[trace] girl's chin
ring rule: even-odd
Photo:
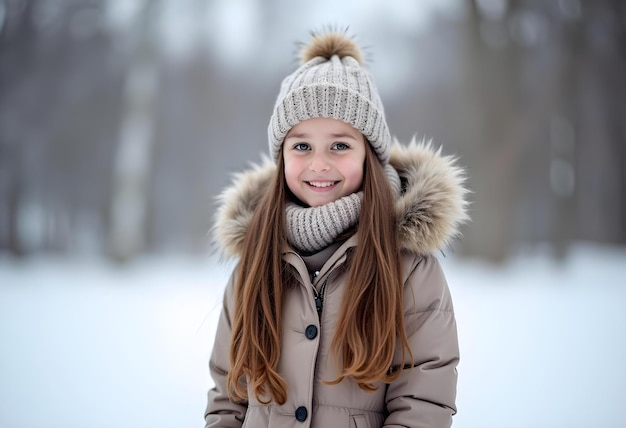
[[[332,200],[319,200],[311,201],[313,200],[309,200],[304,202],[310,207],[317,207],[322,206],[328,203],[332,202]]]
[[[325,196],[319,195],[315,195],[317,196],[305,198],[304,202],[309,206],[311,207],[315,207],[324,205],[335,201],[336,200],[340,198],[335,196],[337,195],[329,195]]]

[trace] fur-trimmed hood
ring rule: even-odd
[[[463,170],[455,164],[455,158],[441,155],[441,148],[436,149],[429,143],[421,142],[417,144],[415,140],[405,147],[397,142],[391,148],[390,164],[397,171],[402,183],[401,195],[396,199],[395,206],[396,219],[402,249],[419,254],[431,254],[446,248],[454,238],[460,234],[459,226],[468,220],[466,195],[469,191],[464,187],[465,177]],[[245,235],[252,218],[254,210],[272,179],[276,169],[275,163],[266,158],[261,165],[253,165],[251,169],[234,175],[233,185],[226,188],[217,198],[219,204],[214,227],[214,238],[223,255],[229,257],[238,257],[241,252]]]

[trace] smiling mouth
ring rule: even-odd
[[[317,182],[313,182],[307,181],[306,183],[310,186],[317,188],[326,188],[331,187],[338,183],[338,181],[331,181]]]

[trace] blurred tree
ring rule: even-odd
[[[230,180],[229,172],[241,169],[267,150],[266,126],[281,78],[296,65],[288,56],[296,53],[289,34],[301,36],[306,32],[283,11],[295,8],[279,0],[249,0],[247,10],[227,2],[145,0],[134,2],[119,0],[0,0],[0,249],[17,255],[40,251],[82,252],[85,248],[107,253],[115,260],[128,260],[148,250],[204,251],[213,208],[212,198]],[[516,244],[550,242],[557,257],[566,256],[571,241],[579,239],[626,244],[626,91],[622,76],[626,75],[626,3],[620,0],[585,2],[578,0],[471,0],[464,12],[449,20],[437,16],[429,28],[412,29],[411,24],[393,25],[400,12],[379,17],[381,6],[364,7],[353,28],[374,22],[367,35],[385,55],[382,70],[409,74],[387,85],[389,99],[384,99],[391,128],[402,139],[416,130],[444,146],[444,151],[459,154],[473,191],[472,222],[463,229],[462,253],[500,262]],[[237,38],[240,22],[247,22],[252,30]]]
[[[0,39],[0,80],[2,87],[0,102],[0,172],[8,178],[0,181],[0,248],[9,248],[11,252],[60,251],[64,252],[101,251],[104,232],[104,209],[110,173],[112,130],[117,128],[120,61],[110,61],[115,56],[108,36],[102,29],[102,0],[16,1],[5,2],[6,17]]]
[[[152,0],[144,3],[144,9],[139,13],[134,38],[136,44],[128,67],[123,98],[123,110],[119,141],[113,171],[113,179],[109,240],[109,253],[114,260],[127,261],[145,250],[148,212],[149,181],[151,169],[155,121],[155,106],[157,101],[159,85],[159,66],[156,43],[155,18],[159,2]]]
[[[29,67],[33,60],[36,39],[32,21],[33,1],[15,2],[0,1],[2,16],[0,31],[0,113],[0,182],[0,249],[5,249],[15,256],[22,256],[26,250],[19,233],[19,210],[24,193],[26,171],[24,167],[24,147],[20,143],[19,133],[24,125],[14,110],[9,110],[8,105],[19,106],[21,85],[18,85],[20,74]]]
[[[551,40],[549,48],[558,60],[553,68],[553,78],[549,79],[552,91],[548,87],[544,93],[549,93],[551,97],[546,104],[549,105],[548,120],[543,125],[549,128],[550,158],[549,181],[553,204],[553,211],[550,240],[553,244],[554,254],[559,260],[566,257],[570,241],[576,238],[577,213],[575,208],[577,191],[576,186],[577,175],[576,164],[580,133],[579,120],[577,120],[577,101],[580,96],[580,72],[585,60],[583,30],[580,20],[574,16],[566,17],[557,13],[555,25],[557,33]]]
[[[463,160],[467,162],[470,187],[473,191],[472,212],[472,225],[464,232],[463,247],[469,254],[497,261],[505,260],[514,238],[514,202],[518,191],[517,186],[520,179],[517,162],[524,147],[521,118],[525,111],[520,85],[523,59],[521,49],[518,45],[510,43],[505,30],[497,36],[504,39],[494,41],[506,45],[500,49],[495,49],[483,41],[487,25],[496,28],[504,26],[515,12],[519,2],[512,1],[508,9],[503,10],[501,16],[485,18],[480,9],[478,2],[474,0],[471,4],[467,23],[468,33],[465,39],[463,63],[465,69],[463,87],[467,119],[467,136],[469,144],[463,154]]]
[[[618,69],[624,72],[624,53],[613,47],[624,32],[624,4],[614,0],[582,3],[576,0],[549,2],[510,0],[473,0],[469,9],[463,52],[464,80],[462,87],[465,110],[460,133],[470,144],[459,149],[468,165],[470,184],[473,190],[472,225],[466,229],[462,246],[465,253],[501,262],[515,243],[550,242],[557,258],[565,258],[571,240],[589,239],[623,243],[626,220],[624,209],[624,143],[623,124],[625,99],[614,94],[624,92]],[[594,38],[602,40],[599,47]]]
[[[577,198],[576,210],[579,216],[577,238],[612,243],[626,243],[626,212],[625,208],[626,184],[624,177],[626,170],[626,87],[623,82],[626,71],[626,45],[624,41],[626,25],[626,4],[619,0],[605,0],[596,2],[581,2],[582,9],[581,32],[582,54],[576,120],[579,137],[579,150],[577,160]]]

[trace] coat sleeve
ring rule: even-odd
[[[231,401],[227,394],[226,380],[229,368],[229,358],[232,327],[231,322],[231,313],[234,300],[234,273],[225,289],[223,305],[219,320],[209,364],[210,373],[215,385],[208,393],[208,401],[205,413],[205,428],[238,428],[242,426],[247,409],[247,403],[236,403]]]
[[[436,258],[430,257],[416,257],[411,265],[405,285],[405,326],[412,355],[412,361],[405,361],[403,366],[399,350],[394,361],[394,368],[402,370],[401,375],[386,388],[386,404],[388,413],[384,427],[444,428],[452,426],[452,417],[456,412],[456,400],[457,367],[459,356],[457,329],[451,297],[444,275]]]

